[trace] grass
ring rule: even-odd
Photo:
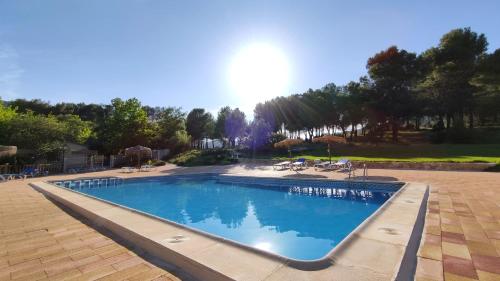
[[[339,145],[333,146],[332,153],[332,159],[347,158],[351,160],[366,161],[395,161],[418,162],[477,162],[500,163],[500,144],[472,144],[468,145],[462,144],[419,144],[405,145],[383,144],[379,145],[358,144],[354,145]],[[310,160],[319,159],[327,159],[328,155],[326,150],[326,146],[312,144],[301,147],[302,151],[297,151],[292,153],[292,157],[297,158],[302,157]],[[289,157],[286,151],[275,151],[271,153],[257,155],[257,158],[285,159]]]

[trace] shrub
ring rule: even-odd
[[[152,163],[153,166],[162,166],[166,165],[166,162],[161,160],[153,160]]]
[[[210,150],[191,150],[180,154],[170,160],[170,164],[171,163],[181,166],[192,166],[215,165],[226,165],[230,164],[237,163],[237,159],[233,159],[231,156],[231,151],[226,149],[212,149]]]

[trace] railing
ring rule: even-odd
[[[356,169],[352,164],[348,164],[348,168],[347,166],[348,172],[348,178],[350,179],[356,176],[357,175],[355,173]],[[363,180],[365,181],[368,176],[368,169],[366,163],[363,163]]]

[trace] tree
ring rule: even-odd
[[[161,148],[169,147],[173,145],[171,142],[171,138],[175,136],[177,132],[186,130],[185,119],[186,115],[180,108],[170,107],[162,109],[155,113],[157,125],[157,146]]]
[[[464,128],[464,115],[467,110],[472,120],[474,112],[474,94],[476,90],[471,81],[475,74],[480,58],[484,56],[488,44],[486,38],[483,34],[478,35],[469,28],[453,29],[441,38],[438,48],[431,49],[426,52],[426,56],[432,65],[432,69],[428,74],[423,84],[426,89],[433,92],[437,102],[445,107],[447,118],[447,127],[450,127],[451,119],[453,119],[453,126],[457,128]],[[469,122],[471,126],[474,122]]]
[[[261,119],[254,119],[249,126],[249,139],[248,143],[255,154],[256,150],[261,148],[269,144],[272,132],[272,128],[265,120]]]
[[[15,145],[20,149],[33,154],[35,158],[46,157],[50,154],[61,150],[64,146],[66,133],[65,128],[63,123],[58,121],[56,117],[50,116],[37,115],[30,111],[26,112],[28,113],[21,114],[10,120],[7,125],[7,134],[4,141],[6,145]]]
[[[230,111],[226,117],[224,131],[228,139],[230,144],[234,147],[236,144],[236,139],[237,139],[243,136],[247,125],[246,126],[245,114],[237,108]]]
[[[175,134],[169,140],[169,146],[171,150],[171,154],[176,154],[181,153],[185,151],[190,148],[191,139],[187,132],[184,130],[179,130],[175,132]]]
[[[11,121],[12,120],[16,118],[17,114],[15,110],[11,107],[9,107],[5,106],[3,102],[0,99],[0,144],[8,144],[9,138],[9,125]]]
[[[217,118],[215,122],[214,135],[217,139],[218,138],[222,140],[223,147],[225,147],[226,143],[225,139],[226,137],[225,127],[226,121],[228,115],[231,111],[231,109],[229,106],[225,106],[220,109],[217,115]]]
[[[383,112],[392,128],[392,140],[397,143],[400,124],[403,118],[407,118],[412,109],[413,89],[416,81],[418,68],[416,54],[401,50],[394,46],[385,50],[368,59],[367,67],[370,77],[374,82],[375,90],[370,97],[371,104],[374,109]]]
[[[64,131],[64,139],[68,142],[72,142],[80,144],[84,144],[89,138],[92,134],[92,123],[88,121],[82,121],[79,116],[75,115],[61,115],[56,117],[62,124]]]
[[[478,90],[476,96],[478,108],[478,112],[481,124],[485,123],[486,118],[490,117],[497,123],[498,119],[500,104],[500,49],[497,49],[494,53],[486,55],[481,59],[476,73],[471,82]]]
[[[46,115],[46,114],[50,113],[50,104],[39,99],[28,100],[24,99],[16,99],[16,100],[8,102],[8,105],[17,110],[15,111],[22,113],[26,113],[29,111],[31,111],[38,114],[42,114]]]
[[[208,112],[201,108],[196,108],[191,110],[187,116],[186,121],[186,126],[188,134],[191,136],[193,142],[195,142],[197,147],[201,149],[201,140],[206,137],[210,134],[210,129],[213,125],[213,119],[212,115]]]
[[[137,145],[148,145],[148,137],[151,133],[148,129],[148,122],[146,113],[142,108],[141,103],[135,98],[123,100],[116,98],[111,101],[111,114],[106,120],[104,131],[101,132],[102,136],[106,141],[106,147],[109,152],[115,153],[122,149]]]

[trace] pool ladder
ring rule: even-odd
[[[366,163],[363,163],[363,180],[366,181],[366,179],[368,176],[368,169]],[[350,166],[349,169],[349,179],[351,179],[351,177],[355,177],[355,171],[356,169],[354,167]]]

